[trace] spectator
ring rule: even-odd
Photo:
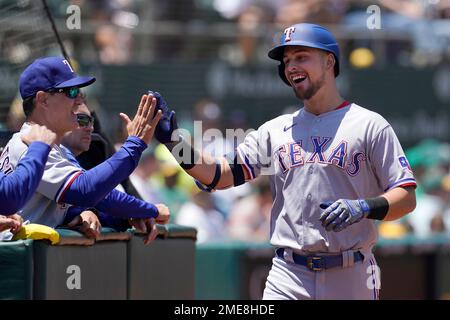
[[[128,63],[130,58],[131,52],[131,37],[130,33],[122,28],[120,30],[112,25],[106,24],[97,29],[95,36],[95,41],[98,51],[99,59],[102,64],[109,64],[122,65]]]
[[[450,170],[448,170],[447,173],[442,180],[442,188],[445,193],[445,198],[446,204],[444,209],[443,220],[445,231],[445,232],[450,233]]]
[[[422,182],[422,186],[424,193],[422,193],[417,202],[416,209],[408,217],[408,221],[412,227],[415,235],[421,238],[424,238],[430,236],[435,233],[439,233],[445,231],[444,222],[444,214],[448,199],[448,194],[442,187],[442,183],[443,173],[438,171],[432,170],[434,172],[427,175]]]
[[[6,125],[7,129],[8,129],[14,132],[20,130],[20,129],[23,124],[25,120],[25,116],[23,112],[21,101],[21,100],[18,96],[16,97],[15,97],[10,106],[9,109],[7,116]]]
[[[175,218],[175,222],[178,224],[193,227],[197,229],[197,243],[217,242],[221,242],[227,239],[226,226],[225,220],[221,213],[216,210],[210,194],[201,192],[197,189],[189,202],[183,204]]]
[[[341,22],[344,16],[348,6],[348,0],[287,0],[284,5],[280,6],[275,19],[278,25],[283,28],[288,25],[300,22],[304,22],[326,24],[336,24]]]
[[[233,137],[228,137],[224,131],[224,122],[221,107],[213,100],[206,98],[198,101],[194,107],[194,116],[195,120],[200,122],[202,130],[196,132],[202,134],[200,138],[199,136],[194,137],[195,141],[201,140],[202,144],[202,149],[210,154],[220,157],[231,152],[243,141],[245,134],[236,137],[235,142]],[[239,198],[251,193],[251,187],[247,185],[242,185],[235,188],[231,188],[226,190],[219,190],[212,195],[215,206],[222,214],[226,219],[232,206],[232,204]]]
[[[159,193],[156,186],[151,181],[151,177],[157,172],[158,168],[157,162],[155,156],[154,148],[148,147],[143,153],[137,167],[130,177],[130,180],[137,191],[141,196],[143,200],[151,203],[155,203],[160,202],[161,195]]]
[[[387,57],[394,59],[394,63],[400,62],[404,65],[411,65],[419,66],[432,65],[442,61],[443,56],[447,54],[448,42],[450,35],[448,32],[450,23],[445,20],[439,20],[440,17],[444,16],[450,6],[447,1],[420,1],[398,0],[380,0],[372,4],[381,6],[381,30],[388,30],[393,34],[398,34],[404,36],[405,40],[400,40],[396,39],[389,42],[389,46],[387,46]],[[353,10],[345,15],[344,24],[348,28],[362,29],[366,27],[368,15],[366,10],[368,5],[362,5],[354,0],[352,4],[358,4],[359,9]]]
[[[268,7],[260,5],[250,5],[243,10],[239,15],[237,20],[238,34],[238,39],[239,51],[238,55],[233,55],[233,59],[230,59],[230,62],[237,65],[241,65],[251,63],[261,60],[264,55],[262,53],[264,43],[261,42],[261,36],[269,34],[268,25],[273,22],[273,12]]]
[[[236,202],[232,207],[231,211],[228,218],[228,225],[227,227],[230,237],[237,240],[252,242],[269,242],[270,219],[272,200],[272,196],[268,179],[262,179],[257,181],[258,183],[254,185],[255,190],[254,194],[244,197]]]
[[[195,141],[201,140],[204,149],[211,153],[215,154],[218,156],[225,154],[231,150],[232,146],[225,138],[223,131],[223,120],[221,107],[214,101],[208,98],[206,98],[198,101],[194,106],[194,119],[197,124],[201,125],[201,130],[194,131],[195,134],[201,134],[201,136],[194,136]]]
[[[448,219],[446,213],[448,212],[449,194],[445,187],[444,178],[449,171],[450,159],[450,148],[448,144],[430,139],[426,139],[412,148],[408,149],[406,153],[417,178],[418,183],[417,194],[417,204],[416,208],[412,213],[401,220],[405,226],[409,228],[417,237],[424,238],[430,236],[435,233],[445,232]]]
[[[155,185],[162,202],[167,204],[172,215],[175,219],[181,207],[184,203],[188,202],[191,191],[195,186],[192,178],[183,171],[175,160],[170,152],[162,145],[158,145],[155,150],[155,156],[159,170],[154,176],[152,180],[153,185]]]

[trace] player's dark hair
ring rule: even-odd
[[[24,99],[22,104],[24,113],[27,119],[31,115],[34,109],[35,105],[35,96],[32,96]]]

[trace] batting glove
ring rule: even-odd
[[[178,127],[175,115],[175,111],[171,110],[164,99],[160,93],[156,92],[148,91],[147,93],[152,95],[157,99],[157,103],[156,107],[163,113],[159,122],[155,130],[155,137],[159,142],[164,144],[172,142],[172,134]]]
[[[319,219],[322,223],[322,226],[328,231],[333,231],[338,232],[353,224],[358,222],[363,219],[367,217],[370,211],[369,206],[366,201],[361,199],[355,200],[343,199],[339,199],[333,203],[329,202],[320,204],[320,208],[325,209],[325,210],[321,215]]]

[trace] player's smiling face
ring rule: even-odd
[[[78,126],[77,122],[77,118],[75,113],[77,106],[82,102],[80,96],[78,96],[74,99],[69,98],[63,93],[47,93],[47,118],[51,125],[50,129],[59,134],[63,134],[74,129]]]
[[[287,46],[284,51],[283,61],[285,66],[285,75],[295,92],[297,97],[303,100],[307,100],[314,96],[317,92],[325,83],[326,63],[326,53],[321,50],[306,47],[296,46]]]

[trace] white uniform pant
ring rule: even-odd
[[[379,299],[379,290],[381,286],[380,279],[380,270],[372,253],[365,253],[364,261],[356,262],[353,266],[345,267],[338,267],[314,272],[304,266],[282,259],[277,256],[273,257],[273,263],[267,279],[263,297],[264,300],[307,300],[311,299],[324,300],[332,299],[337,300],[357,299],[360,300],[375,300]]]

